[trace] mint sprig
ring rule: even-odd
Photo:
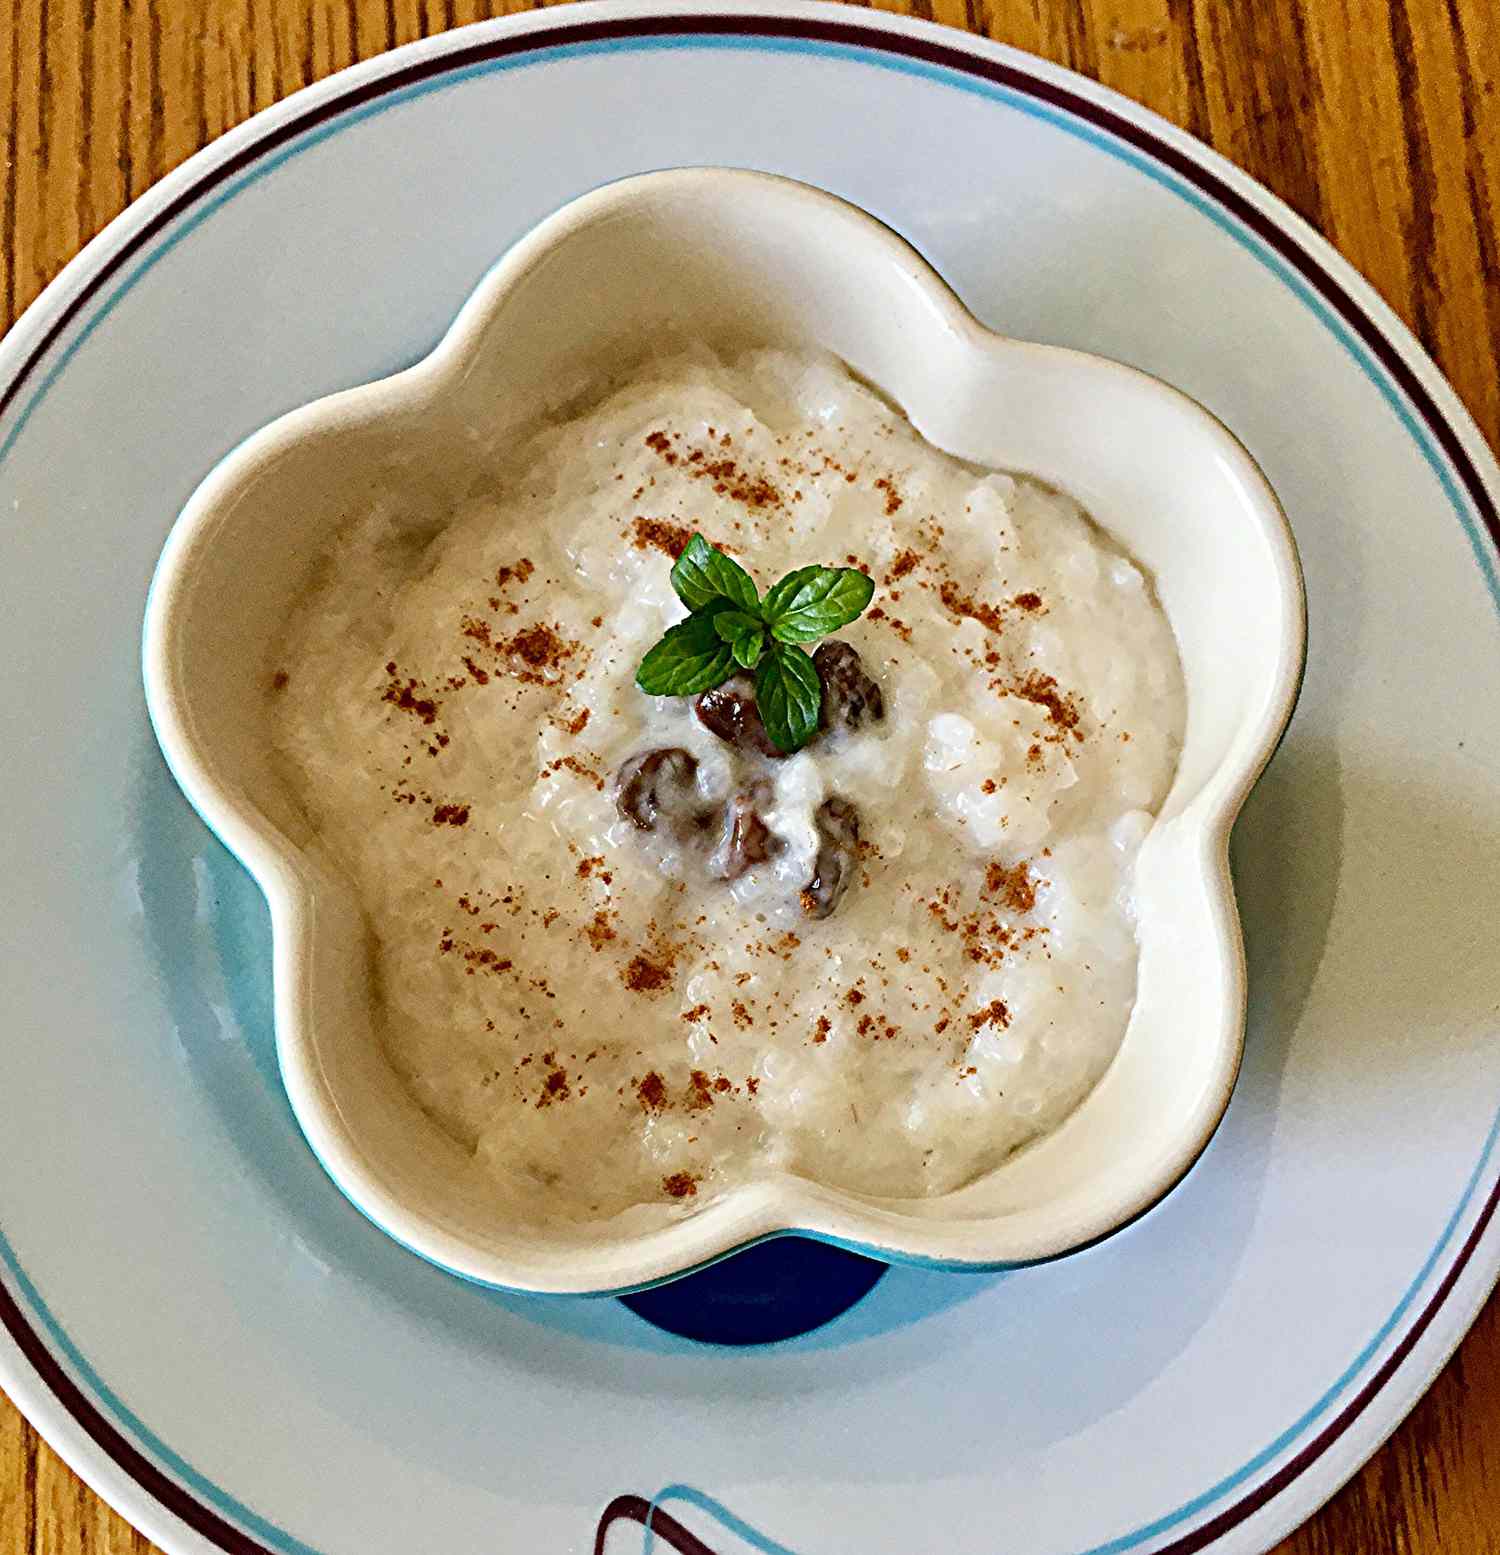
[[[801,647],[855,620],[869,605],[874,589],[871,579],[857,569],[805,566],[786,575],[761,599],[749,574],[736,562],[695,533],[672,568],[671,584],[692,614],[671,628],[643,659],[636,673],[636,686],[652,695],[693,696],[717,686],[741,668],[754,672],[757,707],[769,738],[782,752],[791,753],[806,743],[818,727],[822,690],[816,668]]]

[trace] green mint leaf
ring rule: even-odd
[[[856,619],[870,603],[874,590],[872,579],[856,569],[803,568],[783,579],[768,595],[765,612],[774,638],[782,644],[806,643],[823,636]],[[795,586],[780,592],[795,581]]]
[[[765,639],[765,626],[761,620],[731,607],[719,609],[714,619],[715,628],[720,638],[730,645],[735,661],[744,667],[753,669],[759,659]]]
[[[817,731],[822,692],[820,680],[810,656],[795,647],[775,642],[768,644],[755,673],[756,704],[769,737],[780,750],[790,753],[800,748]]]
[[[671,582],[678,595],[691,611],[697,611],[717,599],[722,598],[748,613],[759,614],[759,596],[752,579],[739,564],[709,544],[701,535],[695,533],[671,569]]]
[[[737,663],[747,670],[754,670],[766,643],[765,630],[761,628],[753,633],[748,633],[735,640],[731,645],[733,655]]]
[[[651,695],[691,696],[721,684],[733,672],[734,660],[732,649],[718,634],[715,621],[720,612],[711,605],[668,629],[661,640],[645,655],[636,673],[636,686]]]
[[[732,643],[737,638],[753,633],[761,633],[764,629],[764,625],[759,618],[737,609],[731,607],[719,610],[714,617],[714,625],[719,636],[726,642]]]
[[[789,609],[795,608],[794,600],[799,590],[822,574],[832,570],[819,566],[813,565],[796,569],[784,577],[768,591],[762,605],[762,613],[767,623],[772,623]]]

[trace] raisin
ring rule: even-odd
[[[616,777],[616,802],[619,813],[643,831],[654,831],[663,812],[685,811],[691,795],[698,761],[686,750],[678,746],[651,750],[631,758],[622,765]]]
[[[861,818],[853,803],[834,795],[822,804],[816,814],[820,843],[811,878],[801,894],[802,910],[813,919],[826,918],[835,910],[853,875],[857,860]]]
[[[761,813],[761,808],[769,804],[772,796],[771,784],[762,780],[733,795],[724,807],[720,840],[711,866],[712,872],[720,878],[731,881],[740,877],[755,865],[766,861],[782,848],[782,840],[771,832]]]
[[[766,756],[778,758],[786,754],[776,747],[766,732],[755,698],[753,682],[749,674],[736,674],[718,686],[699,695],[695,702],[696,715],[702,724],[721,739],[738,748],[755,750]]]
[[[847,642],[833,640],[822,643],[812,656],[822,687],[822,699],[819,722],[820,729],[843,728],[854,730],[860,728],[866,721],[877,722],[884,718],[883,694],[879,685],[865,671],[859,653]]]

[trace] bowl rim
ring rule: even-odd
[[[680,167],[628,175],[594,187],[542,218],[485,270],[432,350],[407,368],[293,407],[240,441],[211,467],[172,524],[150,583],[143,622],[142,665],[148,716],[171,774],[205,824],[257,882],[271,913],[275,1044],[279,1071],[301,1131],[324,1171],[361,1215],[398,1243],[438,1268],[490,1289],[525,1295],[618,1296],[668,1283],[778,1236],[805,1236],[886,1262],[937,1270],[991,1272],[1047,1262],[1097,1244],[1133,1223],[1172,1193],[1206,1151],[1227,1110],[1242,1058],[1247,998],[1244,953],[1229,860],[1229,838],[1240,809],[1278,748],[1292,717],[1306,672],[1308,602],[1294,534],[1276,495],[1249,451],[1213,413],[1177,388],[1137,368],[1085,351],[1012,339],[982,325],[916,247],[876,216],[840,196],[786,176],[738,168]],[[1212,1092],[1195,1110],[1184,1143],[1077,1235],[1044,1238],[1031,1254],[1002,1257],[923,1252],[949,1235],[995,1223],[991,1216],[930,1221],[900,1215],[910,1240],[843,1234],[826,1226],[824,1196],[838,1200],[842,1217],[856,1223],[868,1212],[860,1199],[787,1174],[737,1184],[704,1208],[666,1227],[598,1250],[575,1244],[567,1254],[570,1270],[607,1262],[626,1265],[632,1277],[613,1283],[547,1274],[519,1281],[495,1278],[501,1258],[475,1249],[399,1203],[351,1136],[295,1007],[309,980],[302,951],[318,867],[312,858],[222,786],[183,709],[174,649],[178,608],[191,590],[195,553],[225,503],[306,436],[327,427],[366,424],[430,405],[463,378],[510,293],[550,252],[599,218],[657,191],[721,185],[727,180],[802,202],[815,217],[838,220],[901,267],[963,348],[1032,353],[1128,375],[1140,392],[1165,397],[1237,455],[1278,582],[1284,627],[1266,701],[1204,784],[1217,792],[1198,820],[1198,868],[1214,888],[1211,909],[1221,921],[1232,1005]],[[685,1256],[652,1256],[657,1241],[692,1243]],[[888,1218],[882,1207],[868,1206],[869,1218]]]

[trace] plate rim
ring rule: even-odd
[[[200,150],[109,223],[34,301],[0,344],[0,418],[40,367],[47,370],[0,444],[3,460],[33,409],[109,309],[84,314],[93,298],[138,255],[144,255],[110,300],[122,295],[162,254],[243,187],[234,177],[259,163],[254,175],[412,92],[452,85],[508,56],[653,39],[657,46],[794,47],[849,54],[1001,98],[1006,92],[1048,105],[1034,114],[1097,144],[1120,157],[1119,141],[1135,150],[1122,158],[1161,183],[1163,167],[1198,193],[1171,186],[1222,226],[1221,206],[1281,259],[1281,278],[1349,348],[1348,330],[1359,337],[1398,392],[1374,382],[1418,444],[1454,507],[1491,595],[1500,603],[1500,468],[1461,401],[1416,338],[1346,260],[1276,196],[1208,147],[1123,95],[1024,52],[936,24],[810,0],[683,0],[666,10],[632,0],[588,0],[562,10],[487,21],[419,40],[333,74],[284,99]],[[1332,1420],[1271,1474],[1205,1522],[1191,1519],[1275,1462],[1287,1444],[1282,1439],[1195,1501],[1086,1555],[1143,1547],[1186,1521],[1193,1525],[1155,1555],[1184,1555],[1207,1548],[1280,1498],[1298,1480],[1315,1491],[1286,1526],[1300,1522],[1347,1479],[1397,1425],[1456,1348],[1500,1274],[1500,1238],[1485,1264],[1472,1263],[1500,1203],[1498,1179],[1428,1299],[1377,1368]],[[156,1466],[69,1375],[0,1278],[0,1385],[86,1482],[166,1550],[213,1549],[268,1555],[270,1551]],[[1370,1345],[1292,1430],[1300,1434],[1328,1412],[1382,1350],[1434,1275],[1481,1182],[1500,1129],[1499,1113],[1463,1198],[1407,1293]],[[297,1555],[318,1554],[182,1465],[248,1526]],[[1358,1424],[1363,1438],[1326,1484],[1311,1485],[1305,1475]],[[1386,1390],[1441,1315],[1438,1342],[1414,1387]],[[75,1351],[75,1368],[168,1460],[176,1455],[135,1418]],[[0,1263],[35,1313],[51,1316],[0,1234]],[[1417,432],[1416,409],[1444,457],[1436,458]],[[1474,1278],[1461,1303],[1449,1303],[1466,1272]],[[1456,473],[1479,524],[1471,524],[1452,474]],[[1366,1412],[1381,1398],[1389,1404],[1377,1419]],[[67,1336],[49,1321],[66,1354]]]

